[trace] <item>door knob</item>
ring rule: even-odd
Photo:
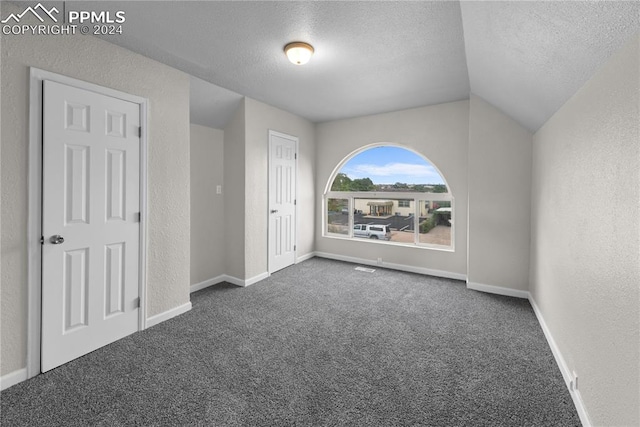
[[[279,210],[274,209],[270,211],[272,214],[275,213],[279,212],[277,211]]]
[[[62,236],[58,235],[54,235],[50,237],[49,241],[53,244],[61,244],[64,242],[64,238]]]

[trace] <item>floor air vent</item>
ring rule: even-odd
[[[365,272],[371,273],[375,272],[375,269],[369,268],[359,266],[354,268],[356,269],[354,270]]]

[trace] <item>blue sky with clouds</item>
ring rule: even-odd
[[[355,156],[344,165],[340,172],[346,174],[350,179],[370,178],[374,184],[393,184],[397,182],[412,184],[444,184],[443,179],[434,167],[422,157],[409,150],[398,147],[383,146],[371,148]]]

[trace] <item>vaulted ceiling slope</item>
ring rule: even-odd
[[[219,87],[206,92],[204,82],[193,80],[202,88],[191,92],[193,97],[226,96],[223,101],[212,103],[204,99],[195,103],[214,110],[202,112],[202,117],[225,113],[241,94],[319,122],[466,99],[474,92],[534,132],[582,86],[607,59],[640,29],[640,3],[636,1],[512,1],[488,2],[484,1],[338,2],[152,1],[102,2],[68,2],[66,9],[126,11],[123,34],[105,37],[111,42],[160,61]],[[299,40],[311,43],[316,51],[310,63],[304,66],[295,66],[287,61],[282,50],[286,43]]]
[[[596,71],[606,60],[640,29],[640,2],[596,1],[533,1],[479,2],[461,2],[461,7],[471,91],[502,110],[530,130],[535,131],[551,117]]]

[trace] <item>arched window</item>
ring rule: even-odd
[[[386,144],[374,144],[353,152],[337,165],[327,184],[324,195],[324,236],[351,239],[365,239],[369,241],[449,250],[453,249],[454,214],[453,198],[445,179],[436,166],[419,153],[401,146]]]

